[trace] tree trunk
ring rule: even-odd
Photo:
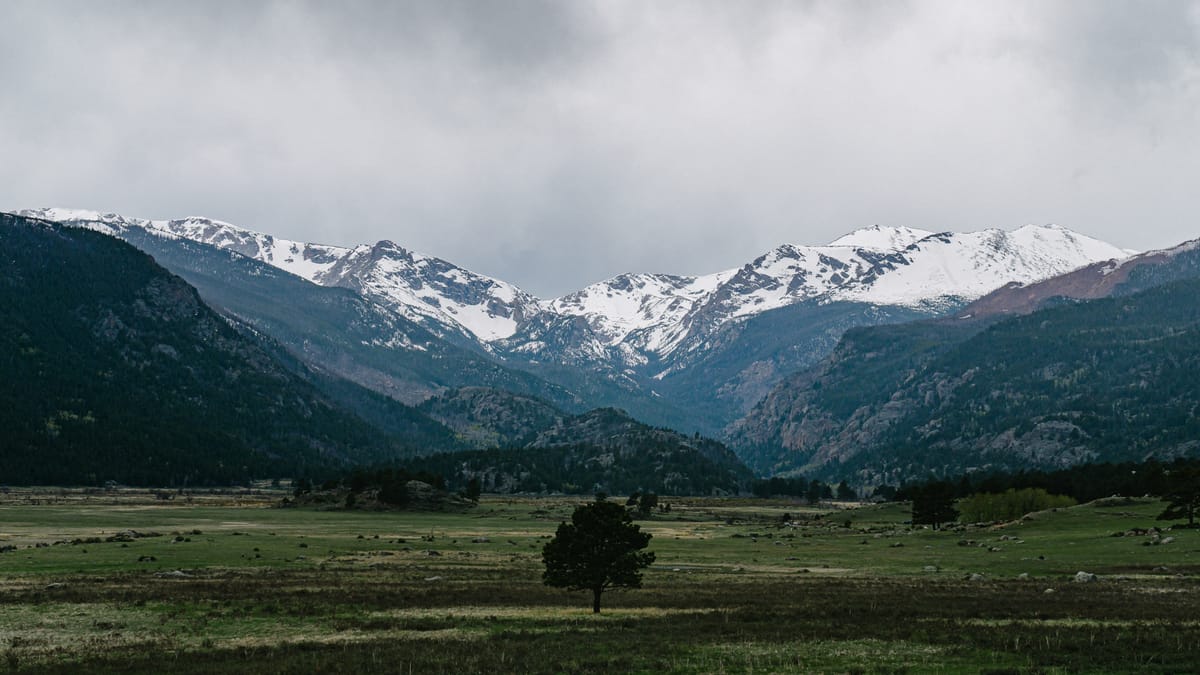
[[[598,614],[600,613],[600,604],[602,589],[600,588],[593,588],[593,613]]]

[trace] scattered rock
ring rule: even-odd
[[[968,580],[976,582],[982,581],[986,581],[986,575],[979,573],[972,573],[968,576]]]
[[[472,539],[472,543],[479,544],[490,543],[490,538],[481,536],[480,537],[476,537]]]
[[[1022,580],[1028,580],[1031,576],[1027,573],[1022,573],[1017,576],[1017,579]]]
[[[1051,594],[1055,593],[1055,589],[1051,588],[1047,588],[1042,592],[1045,594]]]
[[[424,580],[427,582],[434,582],[442,580],[442,576],[432,576],[430,577],[426,577]]]
[[[156,573],[155,576],[162,578],[190,578],[192,575],[178,569],[170,571]]]
[[[933,565],[923,566],[923,571],[927,573],[935,573],[939,571],[938,567]]]
[[[1077,583],[1089,583],[1097,581],[1098,579],[1097,575],[1083,571],[1079,571],[1073,576],[1073,581]]]

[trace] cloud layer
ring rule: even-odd
[[[0,23],[8,28],[0,51],[0,208],[58,205],[153,217],[205,215],[292,238],[347,244],[386,238],[551,296],[624,271],[709,272],[739,264],[781,243],[818,244],[874,223],[960,230],[1055,222],[1131,248],[1158,248],[1200,235],[1200,2],[1007,1],[1001,2],[480,2],[443,0],[399,3],[2,3]]]

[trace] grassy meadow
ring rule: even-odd
[[[1170,543],[1151,545],[1152,535],[1112,536],[1155,525],[1163,504],[1153,500],[1112,500],[1036,514],[1008,525],[912,530],[904,504],[815,508],[786,501],[664,498],[672,510],[638,522],[654,535],[650,548],[658,557],[639,590],[606,592],[602,615],[593,616],[588,595],[542,586],[540,548],[581,498],[489,498],[470,511],[377,513],[273,508],[283,492],[205,493],[163,502],[148,491],[84,492],[49,490],[6,493],[0,505],[0,668],[33,672],[591,672],[1194,672],[1200,627],[1200,530],[1173,529]],[[1094,583],[1075,583],[1079,570],[1100,576]]]

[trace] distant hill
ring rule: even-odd
[[[95,483],[107,480],[139,484],[181,484],[230,483],[254,477],[289,476],[341,466],[395,460],[419,451],[341,408],[298,371],[283,364],[272,351],[202,303],[195,290],[132,246],[103,234],[0,214],[0,341],[0,480],[10,483]],[[436,423],[426,420],[417,426],[436,436]]]
[[[599,490],[622,494],[634,491],[650,491],[665,495],[734,493],[747,487],[753,476],[737,457],[721,444],[710,439],[685,436],[674,431],[653,428],[638,422],[619,410],[599,409],[581,415],[559,418],[553,426],[542,431],[525,447],[434,455],[409,462],[407,468],[446,476],[453,485],[462,485],[472,478],[479,478],[484,490],[500,492],[547,492],[590,493]]]
[[[474,448],[525,447],[533,444],[539,434],[561,423],[570,415],[540,399],[502,390],[480,387],[467,387],[447,391],[418,405],[420,411],[453,429],[463,442]]]

